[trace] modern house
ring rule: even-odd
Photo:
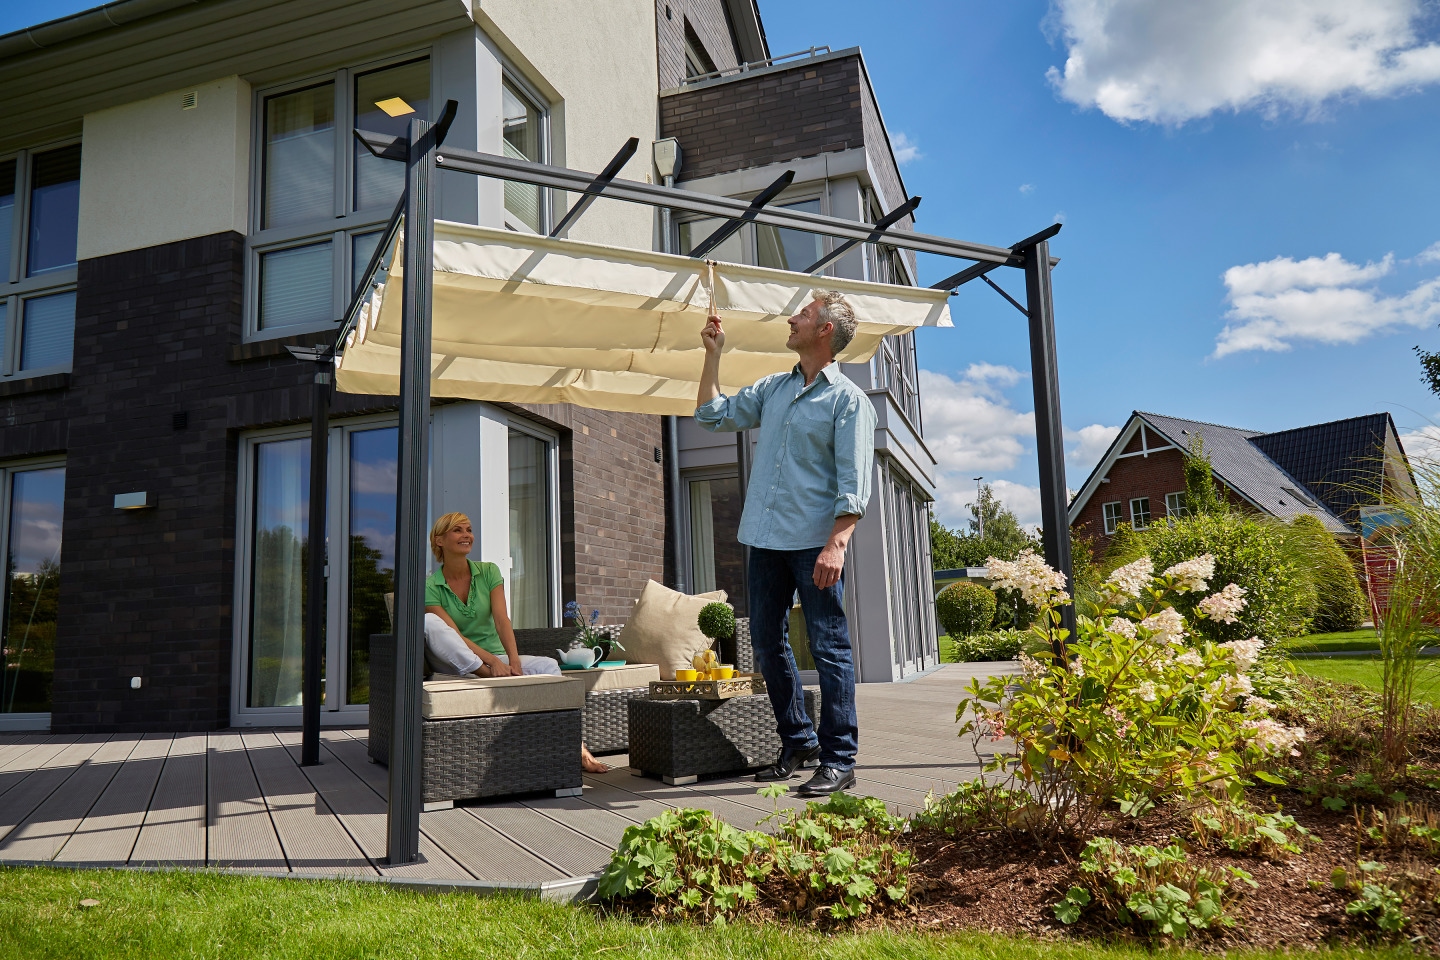
[[[753,0],[482,0],[118,0],[98,9],[0,37],[0,270],[0,544],[7,563],[0,607],[3,648],[0,728],[49,728],[59,732],[176,730],[299,723],[312,367],[285,350],[329,338],[402,186],[398,171],[358,147],[351,128],[400,133],[410,115],[434,119],[447,98],[461,105],[448,142],[472,149],[598,172],[630,135],[643,145],[620,176],[657,180],[650,143],[672,136],[681,146],[680,186],[745,198],[789,168],[797,175],[780,202],[871,223],[906,195],[860,52],[817,50],[773,60]],[[680,490],[666,490],[667,442],[660,418],[563,406],[438,401],[432,409],[431,514],[463,509],[475,520],[479,556],[503,567],[516,626],[555,626],[571,598],[617,622],[651,577],[694,592],[723,586],[744,611],[739,545],[740,447],[680,422]],[[862,681],[893,681],[936,663],[927,527],[936,466],[922,438],[913,338],[889,341],[872,363],[846,369],[870,393],[879,414],[873,501],[851,544],[849,601]],[[368,698],[368,637],[389,627],[382,596],[393,588],[397,423],[394,397],[337,395],[331,412],[325,722],[364,723]],[[441,171],[436,215],[447,220],[544,234],[575,199],[560,192]],[[601,199],[569,236],[629,248],[689,251],[708,226]],[[710,256],[801,269],[820,257],[832,240],[750,225]],[[822,273],[913,284],[914,263],[892,250],[862,245]]]
[[[1184,458],[1200,440],[1221,494],[1234,507],[1287,520],[1304,513],[1316,517],[1336,536],[1351,537],[1360,533],[1362,510],[1393,496],[1414,496],[1414,479],[1392,419],[1387,412],[1267,433],[1135,411],[1070,503],[1069,519],[1074,535],[1087,537],[1101,553],[1121,522],[1142,530],[1159,518],[1185,513]]]

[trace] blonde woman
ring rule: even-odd
[[[427,656],[438,671],[462,676],[498,677],[542,674],[561,675],[559,665],[553,658],[519,655],[506,603],[503,577],[496,564],[468,559],[475,542],[471,521],[464,513],[452,512],[439,517],[432,528],[430,539],[432,553],[440,565],[426,580],[425,601],[426,607],[425,628]],[[588,773],[604,773],[610,767],[596,760],[582,744],[582,768]]]

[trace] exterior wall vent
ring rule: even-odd
[[[188,110],[195,109],[198,105],[198,91],[190,91],[182,95],[181,104],[182,110]]]

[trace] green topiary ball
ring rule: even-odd
[[[733,608],[727,603],[717,601],[708,604],[701,609],[697,618],[698,626],[702,633],[712,640],[726,640],[735,636],[736,624]]]
[[[967,637],[988,629],[996,612],[996,600],[992,591],[979,584],[961,581],[945,588],[936,598],[937,615],[941,625],[951,637]]]

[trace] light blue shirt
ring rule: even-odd
[[[740,542],[763,549],[794,550],[824,546],[833,530],[835,519],[845,515],[862,516],[870,496],[876,414],[870,399],[832,363],[823,368],[807,388],[799,364],[789,373],[771,375],[729,397],[722,395],[695,410],[695,421],[712,432],[760,429],[738,535]]]

